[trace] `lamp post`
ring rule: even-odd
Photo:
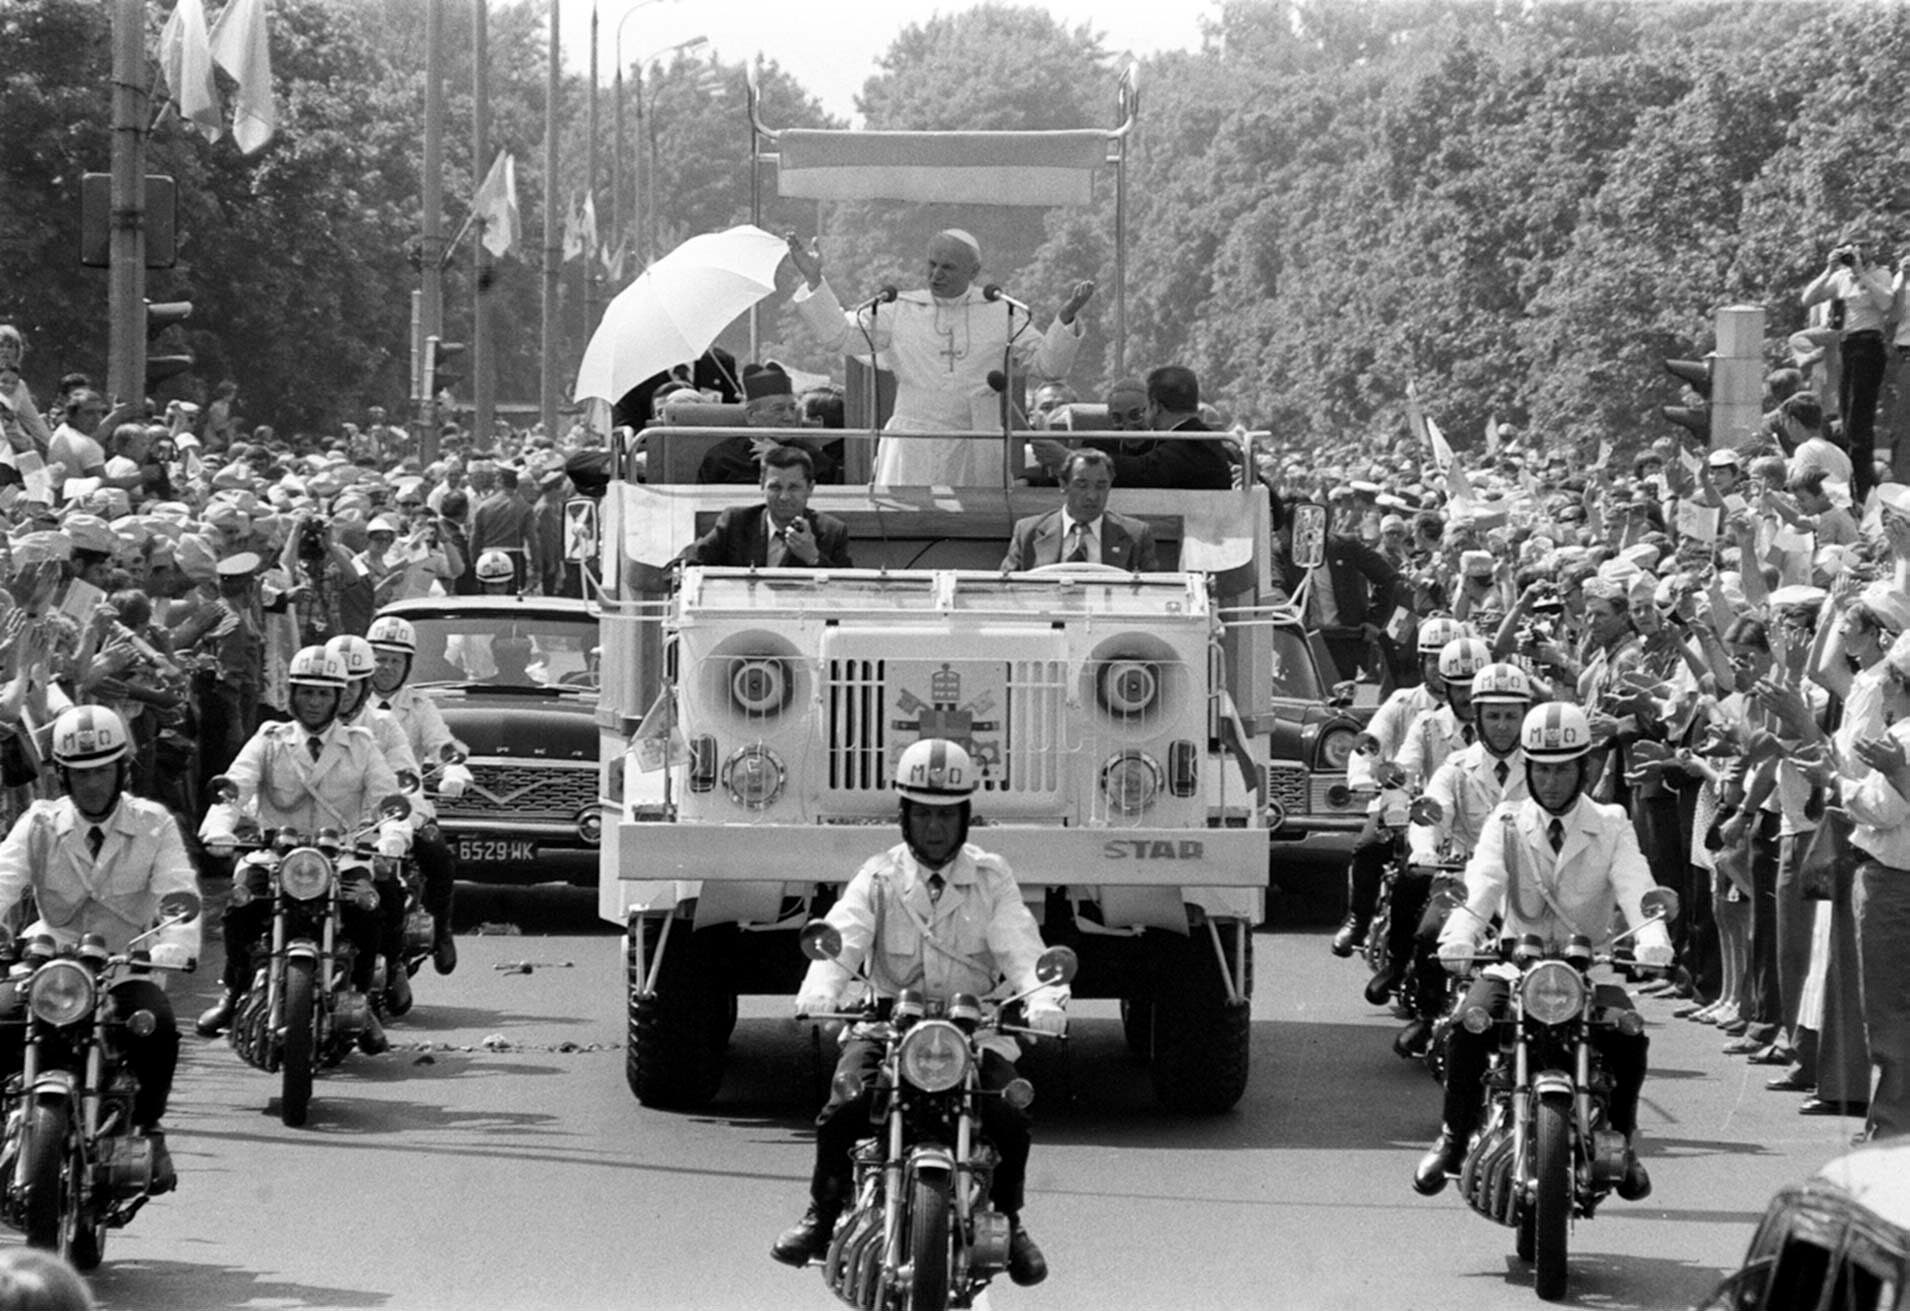
[[[645,98],[640,80],[637,89],[637,128],[639,137],[637,154],[640,158],[647,147],[647,183],[638,189],[636,222],[643,240],[646,263],[656,257],[658,241],[657,183],[659,175],[656,102],[662,88],[653,78],[648,107],[649,126],[645,128]],[[697,37],[655,53],[639,67],[653,67],[662,56],[697,51],[708,44],[706,37]],[[721,88],[720,78],[707,68],[693,86],[694,90],[713,91]]]
[[[613,118],[614,122],[610,184],[612,196],[611,231],[619,241],[624,235],[623,199],[625,190],[621,176],[621,168],[625,155],[623,91],[625,64],[622,54],[622,37],[629,21],[637,12],[663,0],[641,0],[626,11],[618,21],[614,42],[616,69],[613,81]],[[647,56],[643,62],[678,49],[701,43],[706,39],[700,36]],[[636,180],[634,167],[632,173],[633,189]]]

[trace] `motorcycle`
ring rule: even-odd
[[[122,1015],[110,990],[123,973],[175,968],[152,963],[139,945],[171,926],[191,922],[201,911],[197,895],[176,891],[162,899],[160,921],[133,940],[127,954],[110,954],[99,934],[85,934],[74,947],[56,948],[52,936],[41,934],[23,943],[8,937],[0,951],[25,1015],[7,1021],[25,1026],[22,1070],[7,1080],[0,1098],[6,1125],[0,1144],[0,1220],[23,1233],[29,1246],[59,1253],[84,1272],[102,1261],[107,1230],[127,1225],[153,1194],[152,1143],[131,1123],[137,1080],[116,1052],[116,1035],[127,1030],[142,1037],[154,1031],[155,1015],[144,1008]]]
[[[373,879],[394,876],[385,858],[363,840],[382,824],[406,820],[411,804],[398,793],[382,799],[376,820],[346,840],[329,827],[309,836],[285,827],[253,840],[207,839],[207,850],[216,856],[247,852],[235,870],[231,895],[235,906],[247,904],[255,894],[253,874],[261,874],[273,910],[268,936],[253,948],[260,959],[253,980],[239,1000],[227,1035],[231,1045],[249,1065],[281,1076],[280,1119],[292,1128],[306,1123],[316,1070],[338,1065],[372,1023],[374,998],[382,993],[382,961],[370,995],[352,986],[357,947],[341,930],[346,898],[365,911],[376,911],[378,900]],[[234,800],[236,791],[214,779],[214,792]]]
[[[824,1282],[843,1302],[862,1311],[936,1311],[969,1305],[1008,1264],[1011,1229],[1009,1218],[992,1208],[989,1193],[996,1153],[980,1136],[979,1098],[1000,1095],[1019,1109],[1031,1103],[1034,1088],[1026,1079],[1016,1078],[997,1095],[980,1087],[981,1041],[991,1033],[1033,1033],[1003,1021],[1003,1012],[1028,992],[986,1006],[973,994],[955,993],[943,1006],[906,989],[894,1000],[888,1019],[874,1024],[869,1010],[810,1017],[866,1025],[862,1032],[885,1043],[871,1116],[876,1131],[854,1154],[854,1203],[837,1228],[822,1263]],[[1072,949],[1054,946],[1041,953],[1036,973],[1042,987],[1070,982],[1079,965]],[[824,921],[813,921],[801,932],[802,949],[811,960],[834,959],[842,952],[841,933]]]
[[[1627,1168],[1626,1135],[1608,1125],[1608,1107],[1613,1084],[1590,1037],[1595,1030],[1612,1026],[1625,1035],[1642,1032],[1644,1020],[1635,1010],[1609,1015],[1596,1005],[1590,970],[1613,959],[1610,954],[1595,955],[1587,937],[1575,934],[1561,953],[1550,953],[1530,934],[1505,949],[1484,968],[1510,982],[1510,1009],[1501,1021],[1479,1006],[1464,1008],[1457,1021],[1475,1035],[1497,1025],[1501,1042],[1490,1063],[1484,1085],[1486,1108],[1458,1175],[1462,1196],[1482,1217],[1515,1229],[1518,1259],[1534,1264],[1536,1294],[1547,1302],[1562,1299],[1566,1291],[1568,1234],[1573,1217],[1587,1219],[1624,1178]],[[1659,889],[1645,895],[1647,922],[1672,921],[1679,911],[1675,892]],[[1635,936],[1636,927],[1613,942]]]

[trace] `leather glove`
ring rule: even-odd
[[[1474,952],[1472,944],[1460,938],[1460,940],[1442,941],[1439,946],[1439,957],[1441,965],[1449,972],[1455,975],[1462,975],[1471,967]]]
[[[1637,964],[1648,969],[1667,969],[1674,963],[1674,949],[1667,943],[1651,943],[1638,946],[1634,954]]]
[[[802,992],[797,995],[794,1004],[794,1015],[799,1019],[815,1015],[828,1014],[835,1012],[837,1008],[837,999],[833,994],[825,992]]]
[[[1027,1026],[1041,1034],[1058,1038],[1066,1036],[1067,1014],[1063,1007],[1053,1002],[1031,1002],[1027,1010]]]
[[[184,944],[176,943],[159,943],[152,947],[150,954],[150,962],[155,968],[175,970],[183,972],[192,972],[196,967],[196,959]]]
[[[438,794],[448,799],[460,799],[475,779],[469,767],[460,763],[447,765],[441,773],[437,788]]]

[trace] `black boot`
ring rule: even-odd
[[[155,1196],[171,1192],[177,1187],[177,1175],[167,1147],[164,1132],[155,1125],[144,1132],[150,1145],[151,1157],[151,1172],[148,1193]]]
[[[383,1054],[389,1050],[390,1044],[381,1024],[376,1016],[367,1009],[366,1018],[366,1026],[358,1036],[358,1045],[361,1051],[369,1055]]]
[[[434,919],[434,934],[432,950],[433,965],[438,974],[447,975],[456,970],[458,955],[452,932],[449,914]]]
[[[408,974],[403,960],[401,956],[394,958],[388,972],[389,980],[385,988],[384,999],[387,1014],[394,1018],[402,1017],[412,1008],[414,1000]]]
[[[774,1260],[799,1269],[826,1254],[840,1212],[838,1207],[812,1201],[801,1220],[781,1234],[772,1246],[771,1255]]]
[[[1342,958],[1351,956],[1355,950],[1364,945],[1367,927],[1357,914],[1349,912],[1332,939],[1330,947],[1333,954]]]
[[[239,992],[229,989],[223,993],[220,1000],[201,1014],[195,1024],[196,1032],[201,1036],[209,1038],[216,1037],[230,1026],[239,998]]]
[[[1413,1183],[1415,1190],[1425,1196],[1438,1195],[1445,1187],[1449,1176],[1457,1173],[1463,1161],[1464,1145],[1460,1138],[1448,1130],[1443,1129],[1431,1148],[1421,1159],[1416,1170]]]
[[[1638,1158],[1635,1147],[1628,1137],[1625,1159],[1626,1170],[1614,1189],[1620,1198],[1627,1201],[1638,1201],[1647,1198],[1651,1194],[1652,1185],[1648,1171]]]
[[[1013,1283],[1025,1287],[1040,1284],[1047,1276],[1048,1270],[1042,1251],[1016,1217],[1011,1217],[1011,1234],[1009,1248],[1008,1272]]]
[[[1433,1025],[1425,1019],[1415,1018],[1408,1023],[1395,1038],[1394,1047],[1396,1054],[1405,1059],[1419,1059],[1424,1057],[1430,1048],[1433,1034]]]
[[[1392,996],[1399,977],[1399,969],[1390,968],[1373,975],[1366,984],[1364,990],[1365,1000],[1371,1005],[1377,1006],[1384,1005]]]

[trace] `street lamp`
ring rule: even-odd
[[[619,242],[626,236],[623,209],[624,188],[621,176],[621,167],[626,155],[624,132],[623,88],[625,66],[621,42],[627,22],[639,11],[663,0],[642,0],[624,13],[617,26],[615,39],[616,71],[613,83],[613,115],[615,123],[611,177],[612,206],[611,229]],[[707,37],[698,36],[653,52],[637,63],[639,68],[664,55],[707,44]],[[641,208],[636,165],[641,156],[641,150],[632,160],[632,198],[636,229],[641,232]],[[638,94],[639,138],[641,142],[641,85],[639,72]]]

